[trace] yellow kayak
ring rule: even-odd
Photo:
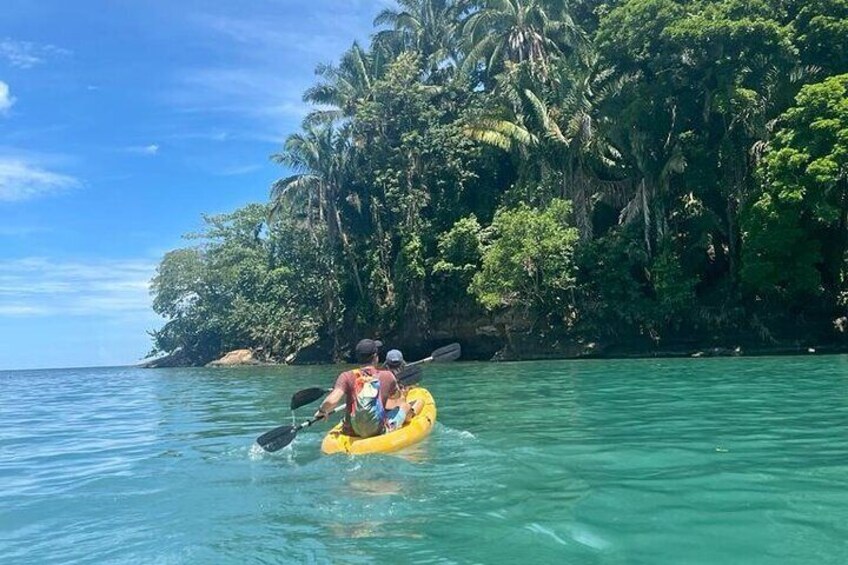
[[[326,454],[343,453],[351,454],[386,453],[397,451],[419,442],[429,435],[436,421],[436,406],[432,395],[424,388],[417,387],[407,391],[406,400],[411,403],[416,400],[421,400],[424,405],[423,409],[401,428],[389,433],[368,438],[361,438],[347,435],[342,433],[342,424],[340,423],[330,430],[324,438],[321,446],[322,452]]]

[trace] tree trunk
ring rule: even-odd
[[[591,240],[592,234],[590,181],[582,173],[573,171],[570,165],[562,175],[563,183],[561,192],[561,196],[572,201],[574,219],[581,241],[585,242]]]
[[[423,277],[410,277],[410,280],[406,281],[406,303],[404,307],[404,315],[403,332],[405,337],[409,339],[420,339],[429,337],[429,305],[425,288],[425,281]],[[422,208],[426,207],[428,194],[425,186],[416,190],[416,174],[420,169],[420,160],[418,155],[411,151],[407,156],[408,162],[406,181],[406,189],[409,200],[404,229],[407,238],[414,237],[420,230]]]
[[[848,248],[848,176],[845,176],[838,181],[841,188],[840,193],[840,212],[837,235],[838,247],[837,266],[834,278],[836,289],[836,293],[840,291],[839,285],[842,279],[842,275],[845,270],[846,257],[845,255]]]
[[[340,211],[338,209],[335,202],[335,190],[330,194],[325,195],[325,203],[326,211],[328,231],[331,249],[335,250],[340,242],[343,255],[350,265],[354,279],[360,298],[365,298],[365,290],[362,282],[358,265],[353,249],[348,237],[343,228]]]
[[[728,233],[729,266],[731,283],[735,284],[738,280],[738,276],[740,249],[739,243],[740,237],[738,223],[738,212],[739,204],[742,198],[747,169],[747,153],[740,144],[738,152],[734,152],[731,163],[731,177],[729,181],[731,189],[726,201],[726,217]],[[739,152],[742,155],[740,159]]]
[[[395,290],[391,275],[390,263],[389,256],[391,252],[391,242],[388,240],[383,228],[380,212],[376,198],[372,197],[371,207],[372,211],[372,217],[374,224],[374,243],[373,247],[376,249],[379,260],[376,276],[377,275],[382,282],[384,293],[383,300],[377,305],[381,309],[394,306],[396,302]],[[375,297],[379,300],[381,297]]]
[[[651,224],[649,201],[647,194],[647,188],[644,176],[641,183],[640,192],[642,201],[643,223],[644,240],[648,257],[652,257],[651,232],[650,228]]]

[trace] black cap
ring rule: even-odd
[[[383,345],[381,341],[366,339],[362,339],[357,344],[355,350],[358,362],[364,362],[368,361],[376,354]]]

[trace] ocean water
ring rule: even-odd
[[[287,408],[291,393],[303,387],[332,383],[337,367],[140,370],[117,368],[0,372],[0,563],[338,563],[841,564],[848,563],[848,356],[662,360],[570,361],[490,364],[464,363],[427,367],[424,383],[435,396],[439,410],[438,425],[428,440],[399,455],[325,457],[318,450],[326,424],[302,432],[292,446],[273,454],[264,453],[253,442],[260,433],[293,420]],[[294,417],[299,422],[312,414],[306,407]]]

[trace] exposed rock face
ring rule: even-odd
[[[255,358],[253,352],[249,349],[240,349],[238,350],[230,351],[220,359],[211,362],[206,365],[207,367],[253,365],[259,365],[263,363]]]
[[[182,350],[178,349],[178,350],[170,354],[150,359],[144,360],[137,365],[141,368],[158,368],[181,367],[191,366],[193,364],[186,357]]]

